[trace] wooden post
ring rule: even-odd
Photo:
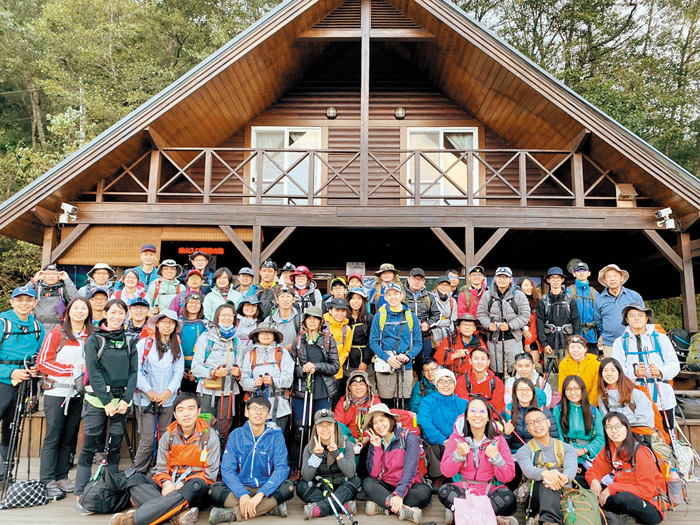
[[[419,151],[415,150],[413,151],[414,159],[414,201],[413,199],[414,206],[421,206],[421,185],[420,162],[421,156]]]
[[[160,185],[161,163],[161,154],[159,150],[155,149],[151,152],[149,175],[147,203],[157,203],[157,193]]]
[[[307,203],[308,206],[314,206],[315,182],[315,163],[314,152],[312,151],[308,153],[308,175],[307,194],[308,198]]]
[[[205,149],[205,166],[204,175],[203,198],[203,203],[207,205],[210,201],[211,186],[212,178],[212,165],[213,157],[211,149]]]
[[[264,160],[263,149],[255,149],[256,161],[256,193],[255,204],[262,204],[263,180],[264,166],[263,164]],[[258,271],[254,269],[254,271]]]
[[[520,205],[524,207],[527,206],[527,161],[526,152],[522,151],[518,153],[519,157],[519,181],[520,201]]]
[[[252,262],[253,270],[255,274],[254,278],[257,283],[259,279],[259,273],[261,262],[261,254],[262,234],[261,225],[253,225],[252,255]]]
[[[51,254],[56,244],[56,229],[52,226],[47,226],[44,230],[41,264],[42,268],[47,265],[51,263]]]
[[[683,265],[681,257],[678,254],[661,236],[656,230],[642,230],[645,235],[656,247],[661,253],[679,272],[683,272]]]
[[[474,177],[478,177],[478,169],[476,173],[473,168],[474,164],[474,155],[472,151],[469,151],[467,155],[467,206],[474,206]]]
[[[475,229],[473,225],[469,224],[465,229],[465,273],[472,266],[475,264],[475,238],[474,240],[475,233]]]
[[[582,153],[573,153],[571,159],[573,186],[575,201],[575,207],[585,207],[583,169],[583,157]]]
[[[691,332],[698,332],[698,323],[693,270],[692,252],[690,242],[690,235],[687,233],[678,233],[682,263],[681,278],[682,310],[683,324],[685,329]]]
[[[82,223],[84,224],[79,224],[72,230],[70,234],[63,238],[59,244],[51,251],[50,260],[49,262],[56,262],[68,249],[72,247],[91,226],[90,224]]]
[[[104,195],[105,179],[100,179],[97,184],[96,191],[96,202],[104,202]]]
[[[371,0],[362,0],[361,5],[361,81],[360,146],[360,206],[368,206],[368,194],[369,190],[368,186],[369,142],[369,100],[370,78],[370,38],[371,16]]]

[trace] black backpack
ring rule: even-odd
[[[686,363],[690,345],[691,334],[687,331],[681,328],[673,328],[668,333],[668,337],[670,340],[681,364]]]

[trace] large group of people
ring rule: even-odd
[[[602,510],[628,514],[644,524],[660,523],[664,509],[656,499],[666,481],[654,461],[652,437],[667,441],[674,425],[675,396],[670,381],[679,371],[679,362],[668,338],[638,294],[624,287],[630,273],[611,263],[597,273],[602,293],[589,283],[590,268],[582,262],[573,268],[571,284],[562,268],[550,267],[539,290],[527,276],[516,282],[509,266],[498,267],[489,286],[483,266],[468,267],[464,287],[456,270],[447,270],[428,291],[425,271],[413,267],[404,283],[393,264],[382,264],[373,280],[358,274],[333,278],[326,296],[321,294],[308,267],[265,260],[257,270],[212,268],[210,257],[201,250],[191,255],[189,272],[171,258],[158,264],[156,248],[148,243],[141,249],[141,265],[118,274],[106,263],[96,263],[80,291],[56,265],[48,265],[11,294],[11,309],[0,314],[4,330],[0,352],[0,414],[2,421],[3,478],[12,474],[7,441],[19,384],[40,376],[46,417],[40,475],[51,500],[75,494],[77,510],[88,514],[80,499],[90,479],[95,455],[107,451],[106,468],[117,471],[130,412],[138,426],[139,440],[128,492],[137,508],[113,515],[112,524],[195,523],[200,509],[210,506],[209,524],[247,520],[263,514],[287,516],[286,502],[296,494],[304,503],[304,519],[357,511],[357,499],[366,501],[367,515],[390,515],[419,524],[433,493],[445,507],[446,524],[454,520],[454,501],[468,492],[488,497],[499,524],[516,523],[517,493],[526,487],[528,512],[543,524],[562,523],[561,493],[574,482],[595,492]],[[81,419],[85,432],[74,481],[69,480]]]

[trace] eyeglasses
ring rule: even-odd
[[[497,275],[496,274],[495,279],[499,279],[506,280],[511,279],[511,277],[506,275],[500,274],[502,275]]]
[[[470,408],[468,411],[469,414],[486,414],[488,413],[487,409],[482,409],[484,408],[478,409],[474,408]]]
[[[256,406],[252,406],[248,408],[248,412],[251,413],[256,413],[263,414],[268,412],[268,408],[264,407]]]
[[[450,378],[443,378],[438,381],[437,382],[438,385],[443,385],[445,386],[450,384],[454,384],[454,381]]]
[[[530,393],[533,391],[529,388],[517,388],[515,391],[518,393]]]
[[[647,315],[647,314],[642,312],[636,313],[631,313],[631,312],[627,314],[627,317],[631,319],[642,319],[648,316]]]
[[[548,419],[544,417],[540,417],[540,418],[530,420],[529,422],[526,422],[526,426],[529,427],[539,426],[544,424],[547,420]]]
[[[429,368],[424,368],[424,372],[434,372],[438,370],[440,368],[438,367],[427,367]]]
[[[576,393],[581,392],[582,389],[579,387],[569,387],[565,389],[565,393]]]
[[[606,424],[605,429],[608,431],[618,431],[625,427],[621,424],[617,424],[609,425],[611,424],[607,425]]]

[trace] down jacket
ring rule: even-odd
[[[477,317],[482,326],[487,330],[491,322],[497,322],[503,319],[508,323],[512,335],[515,341],[520,342],[522,339],[522,329],[529,324],[531,311],[528,300],[523,292],[517,289],[513,283],[500,299],[498,288],[494,282],[490,287],[484,293],[479,303],[477,311]]]
[[[445,396],[438,391],[425,397],[421,402],[417,417],[417,421],[422,430],[422,434],[427,443],[442,445],[451,435],[453,428],[453,422],[461,415],[465,412],[468,402],[454,394],[450,396]]]

